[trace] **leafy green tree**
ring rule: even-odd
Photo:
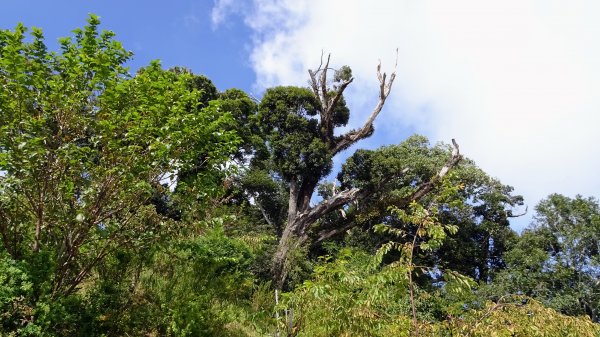
[[[483,293],[489,296],[500,296],[507,294],[522,293],[538,299],[546,305],[568,315],[587,315],[597,323],[600,306],[600,285],[597,281],[600,277],[599,259],[600,235],[600,208],[596,199],[577,196],[573,199],[557,194],[552,194],[537,205],[533,223],[521,236],[507,253],[505,257],[507,268],[500,272],[489,288],[484,288]]]
[[[600,333],[600,326],[586,317],[569,317],[544,306],[538,301],[522,296],[508,296],[492,301],[486,301],[477,307],[459,305],[459,310],[449,310],[450,306],[459,303],[448,303],[446,291],[468,293],[468,286],[461,277],[447,279],[445,291],[425,291],[415,287],[415,297],[417,324],[414,324],[411,312],[406,269],[402,264],[377,267],[371,254],[349,249],[341,249],[333,260],[328,258],[316,267],[313,277],[289,293],[285,294],[282,307],[294,309],[288,312],[287,321],[282,317],[279,327],[292,336],[467,336],[587,336],[592,337]]]
[[[388,235],[374,234],[370,229],[380,223],[407,231],[412,235],[418,228],[389,212],[389,206],[405,209],[406,203],[414,198],[415,186],[425,185],[451,155],[452,147],[440,143],[432,147],[426,138],[421,136],[412,136],[400,144],[384,147],[374,150],[358,150],[343,166],[338,178],[343,188],[355,188],[372,189],[379,186],[370,197],[357,200],[340,212],[334,213],[321,221],[315,228],[313,242],[333,240],[372,251],[391,239]],[[512,195],[512,189],[489,176],[468,159],[463,159],[442,181],[429,185],[431,193],[420,198],[420,202],[426,207],[436,206],[432,211],[442,224],[458,226],[457,233],[446,237],[441,245],[425,257],[415,257],[420,265],[436,266],[441,270],[450,269],[479,280],[488,280],[494,272],[504,267],[503,254],[506,250],[507,241],[516,234],[508,227],[513,208],[522,204],[522,197]],[[395,179],[386,180],[399,166],[408,170],[404,175]],[[343,242],[340,234],[353,227],[361,230],[352,230]],[[456,193],[446,196],[449,186],[457,187]],[[422,279],[424,283],[438,280]],[[438,202],[443,197],[444,203]],[[327,194],[328,186],[323,192]],[[431,275],[444,276],[436,273]]]
[[[335,72],[333,82],[328,82],[328,75],[331,70],[328,57],[316,71],[309,71],[310,79],[310,88],[289,87],[278,87],[267,90],[259,105],[258,117],[267,147],[269,163],[266,167],[270,176],[286,185],[288,191],[287,215],[273,260],[272,270],[276,286],[282,288],[291,267],[289,259],[290,254],[309,240],[314,225],[327,215],[344,207],[356,200],[365,198],[376,192],[378,188],[388,180],[403,176],[408,170],[404,167],[394,167],[376,184],[372,184],[363,188],[348,188],[332,194],[314,207],[309,204],[319,182],[332,170],[332,158],[360,140],[370,136],[374,131],[373,122],[381,111],[390,92],[395,76],[393,72],[389,78],[377,68],[377,73],[380,84],[378,102],[362,127],[340,135],[335,135],[335,128],[346,125],[350,115],[344,99],[344,92],[353,80],[350,68],[345,66]],[[460,159],[457,146],[454,155],[438,172],[418,186],[407,196],[405,206],[427,194],[433,187],[436,181],[443,177]],[[340,223],[336,231],[348,229]]]
[[[291,336],[430,336],[501,336],[598,335],[599,288],[600,212],[596,199],[553,195],[538,205],[534,224],[519,237],[508,228],[513,208],[522,204],[522,198],[460,155],[457,143],[430,145],[426,138],[414,135],[397,145],[355,152],[342,167],[337,184],[325,182],[337,154],[374,133],[373,124],[390,92],[395,73],[388,77],[379,70],[379,100],[362,127],[342,134],[335,131],[348,123],[350,115],[343,93],[353,80],[351,68],[330,69],[328,57],[316,71],[310,71],[309,88],[279,87],[268,89],[260,103],[237,88],[219,92],[209,79],[180,66],[165,71],[157,61],[131,75],[124,65],[131,56],[114,38],[113,32],[98,32],[99,19],[91,14],[85,28],[75,30],[73,37],[60,39],[60,51],[48,52],[40,29],[33,28],[29,38],[23,25],[0,33],[0,334],[11,336],[262,336],[285,331]],[[276,304],[270,289],[283,287],[298,284]],[[323,201],[310,205],[315,190]],[[470,277],[481,282],[476,292]]]
[[[406,228],[395,228],[384,224],[377,226],[377,231],[387,233],[398,238],[411,237],[407,242],[391,241],[380,247],[374,255],[360,250],[344,248],[337,252],[335,258],[328,256],[315,268],[313,277],[291,292],[284,295],[284,307],[292,308],[280,324],[280,329],[294,336],[347,336],[358,335],[381,336],[511,336],[596,336],[600,331],[600,326],[586,317],[568,317],[544,306],[539,302],[524,295],[505,295],[490,301],[483,300],[471,292],[475,282],[466,277],[451,271],[444,272],[444,285],[436,289],[424,289],[413,283],[411,275],[428,267],[415,264],[414,258],[417,252],[431,253],[442,244],[447,235],[457,230],[455,225],[442,225],[434,214],[435,207],[428,209],[413,201],[408,210],[391,208],[391,212],[407,223],[413,223],[418,229],[411,235]],[[435,194],[438,203],[450,199],[461,189],[446,183],[444,192]],[[396,252],[401,258],[383,264],[384,257]],[[426,272],[435,272],[431,268]]]
[[[33,284],[29,273],[23,264],[13,259],[4,252],[0,256],[0,331],[12,331],[17,330],[27,324],[26,318],[32,309],[31,304],[26,300],[32,296]]]
[[[440,208],[439,213],[440,223],[458,225],[458,230],[456,234],[446,237],[443,244],[433,253],[434,263],[444,269],[454,270],[481,282],[491,282],[495,274],[506,267],[504,255],[517,234],[509,227],[511,218],[521,216],[522,213],[515,214],[514,210],[523,205],[523,196],[513,194],[513,188],[491,177],[469,160],[464,160],[459,167],[450,177],[451,182],[462,187],[457,194],[457,198],[460,202],[460,207],[448,208]]]
[[[597,336],[600,332],[600,325],[594,323],[586,317],[568,317],[550,308],[545,307],[541,303],[523,296],[504,297],[496,302],[487,301],[481,309],[468,309],[459,317],[452,317],[439,324],[424,326],[423,335],[454,336],[475,336],[479,337],[492,336],[506,337],[515,336],[534,336],[538,337],[549,336],[577,336],[588,337]]]
[[[204,76],[193,74],[190,70],[180,67],[176,67],[169,70],[180,75],[184,75],[187,88],[190,92],[200,92],[199,100],[188,107],[189,112],[198,111],[199,108],[207,108],[212,104],[217,107],[220,111],[225,112],[232,117],[226,121],[224,120],[221,126],[225,131],[234,132],[239,138],[238,147],[230,154],[230,158],[241,164],[257,150],[263,143],[256,119],[257,109],[257,103],[244,92],[238,89],[229,89],[219,93],[211,80]],[[209,152],[206,153],[198,153],[193,165],[185,170],[180,170],[177,176],[178,182],[192,184],[197,175],[211,170],[210,159],[215,155]]]
[[[132,78],[123,65],[131,56],[113,37],[114,33],[108,31],[98,32],[99,19],[91,14],[86,28],[74,30],[74,37],[60,39],[60,52],[48,52],[40,29],[33,28],[30,43],[25,38],[26,28],[19,24],[14,31],[0,30],[0,164],[0,233],[3,255],[16,262],[33,285],[28,297],[15,305],[26,305],[35,309],[24,319],[29,323],[46,314],[40,303],[56,303],[76,293],[91,274],[110,254],[124,247],[133,251],[145,247],[152,241],[168,232],[173,224],[159,214],[150,201],[154,187],[172,181],[169,177],[192,166],[198,154],[209,154],[205,165],[214,173],[236,148],[237,136],[225,127],[231,122],[231,115],[221,112],[217,104],[205,104],[200,91],[189,87],[191,74],[163,71],[158,62],[153,62]],[[189,187],[186,191],[198,200],[206,197],[220,186],[203,179],[204,185]],[[74,332],[65,328],[59,335]]]
[[[250,267],[253,257],[248,247],[243,241],[226,237],[219,225],[200,236],[170,241],[169,246],[153,255],[152,262],[149,268],[143,271],[140,277],[140,297],[143,304],[138,309],[152,311],[151,315],[142,321],[142,325],[135,327],[149,334],[181,336],[240,336],[225,328],[226,324],[234,321],[236,308],[242,308],[245,299],[249,299],[253,284],[253,279],[250,274]]]

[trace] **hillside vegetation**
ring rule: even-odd
[[[353,79],[351,67],[332,68],[328,55],[308,76],[308,87],[281,86],[267,89],[259,100],[236,88],[220,91],[208,79],[181,66],[165,70],[157,60],[131,74],[125,65],[132,56],[109,31],[99,31],[99,19],[91,14],[85,27],[60,40],[60,50],[48,51],[41,29],[20,26],[0,33],[0,336],[583,336],[599,336],[600,282],[600,209],[596,198],[551,194],[534,208],[534,221],[521,235],[510,229],[510,222],[525,205],[522,197],[513,193],[513,188],[488,175],[460,151],[458,142],[432,144],[419,134],[375,150],[357,149],[333,175],[333,158],[375,132],[374,123],[385,104],[396,75],[378,67],[373,107],[359,128],[340,132],[353,116],[344,96]]]

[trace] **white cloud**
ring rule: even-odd
[[[304,0],[255,0],[248,2],[242,15],[255,34],[251,58],[257,77],[257,87],[262,88],[278,84],[306,84],[306,69],[318,66],[321,51],[332,52],[334,63],[351,65],[356,79],[349,96],[354,112],[353,123],[361,123],[361,110],[365,116],[376,99],[375,65],[380,57],[388,71],[394,62],[394,48],[399,47],[398,75],[393,93],[377,124],[376,140],[412,130],[425,134],[435,141],[458,140],[463,152],[491,174],[512,185],[525,196],[530,208],[549,193],[596,195],[600,189],[600,157],[596,149],[600,141],[600,50],[597,39],[600,34],[600,3],[593,1],[524,0],[484,1],[473,0],[439,1],[384,0],[380,1],[324,0],[316,2]],[[216,8],[231,1],[217,1]]]
[[[227,15],[230,14],[233,1],[231,0],[217,0],[219,1],[215,1],[215,4],[211,12],[211,18],[212,22],[214,25],[218,25],[222,23]]]
[[[241,7],[236,5],[239,5],[239,3],[233,0],[215,0],[215,3],[212,9],[211,14],[211,19],[213,26],[217,26],[223,23],[227,17],[233,14],[242,13],[243,11]],[[244,11],[246,8],[244,2]]]

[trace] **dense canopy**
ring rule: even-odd
[[[259,100],[234,87],[220,92],[209,79],[182,66],[165,70],[157,60],[131,74],[124,65],[131,57],[110,31],[98,31],[99,19],[91,14],[87,26],[60,41],[59,51],[48,51],[40,28],[29,31],[21,25],[0,33],[0,334],[10,336],[549,336],[598,336],[600,301],[600,206],[594,197],[551,195],[536,206],[533,224],[519,235],[509,227],[524,199],[460,153],[457,141],[433,145],[419,134],[373,150],[357,149],[335,173],[333,158],[375,132],[374,123],[385,104],[396,75],[377,68],[376,102],[359,128],[340,132],[353,115],[344,95],[354,79],[349,65],[334,69],[325,55],[317,70],[308,70],[308,87],[276,87],[266,90]]]

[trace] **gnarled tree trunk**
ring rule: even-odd
[[[329,213],[340,209],[351,202],[365,198],[373,194],[376,189],[364,190],[356,188],[347,189],[336,194],[310,208],[310,200],[321,177],[309,176],[295,176],[288,180],[289,188],[288,216],[272,262],[272,270],[275,286],[280,289],[284,286],[289,270],[289,261],[290,253],[308,240],[308,233],[311,228],[320,218]],[[309,70],[311,88],[321,103],[320,120],[320,127],[321,137],[326,143],[332,157],[351,146],[358,141],[371,135],[373,130],[373,123],[382,109],[389,94],[396,75],[394,71],[388,79],[385,73],[381,73],[381,65],[377,65],[377,75],[380,84],[378,102],[362,127],[335,138],[333,120],[335,107],[342,97],[344,91],[354,78],[341,79],[341,83],[331,91],[327,85],[327,73],[330,69],[329,65],[330,57],[315,71]],[[435,176],[420,186],[402,202],[401,207],[421,198],[434,188],[435,182],[444,177],[450,169],[456,165],[461,158],[457,144],[453,141],[454,149],[451,157]],[[354,224],[348,223],[318,234],[317,240],[321,241],[348,230]],[[405,174],[409,169],[400,169],[400,175]]]

